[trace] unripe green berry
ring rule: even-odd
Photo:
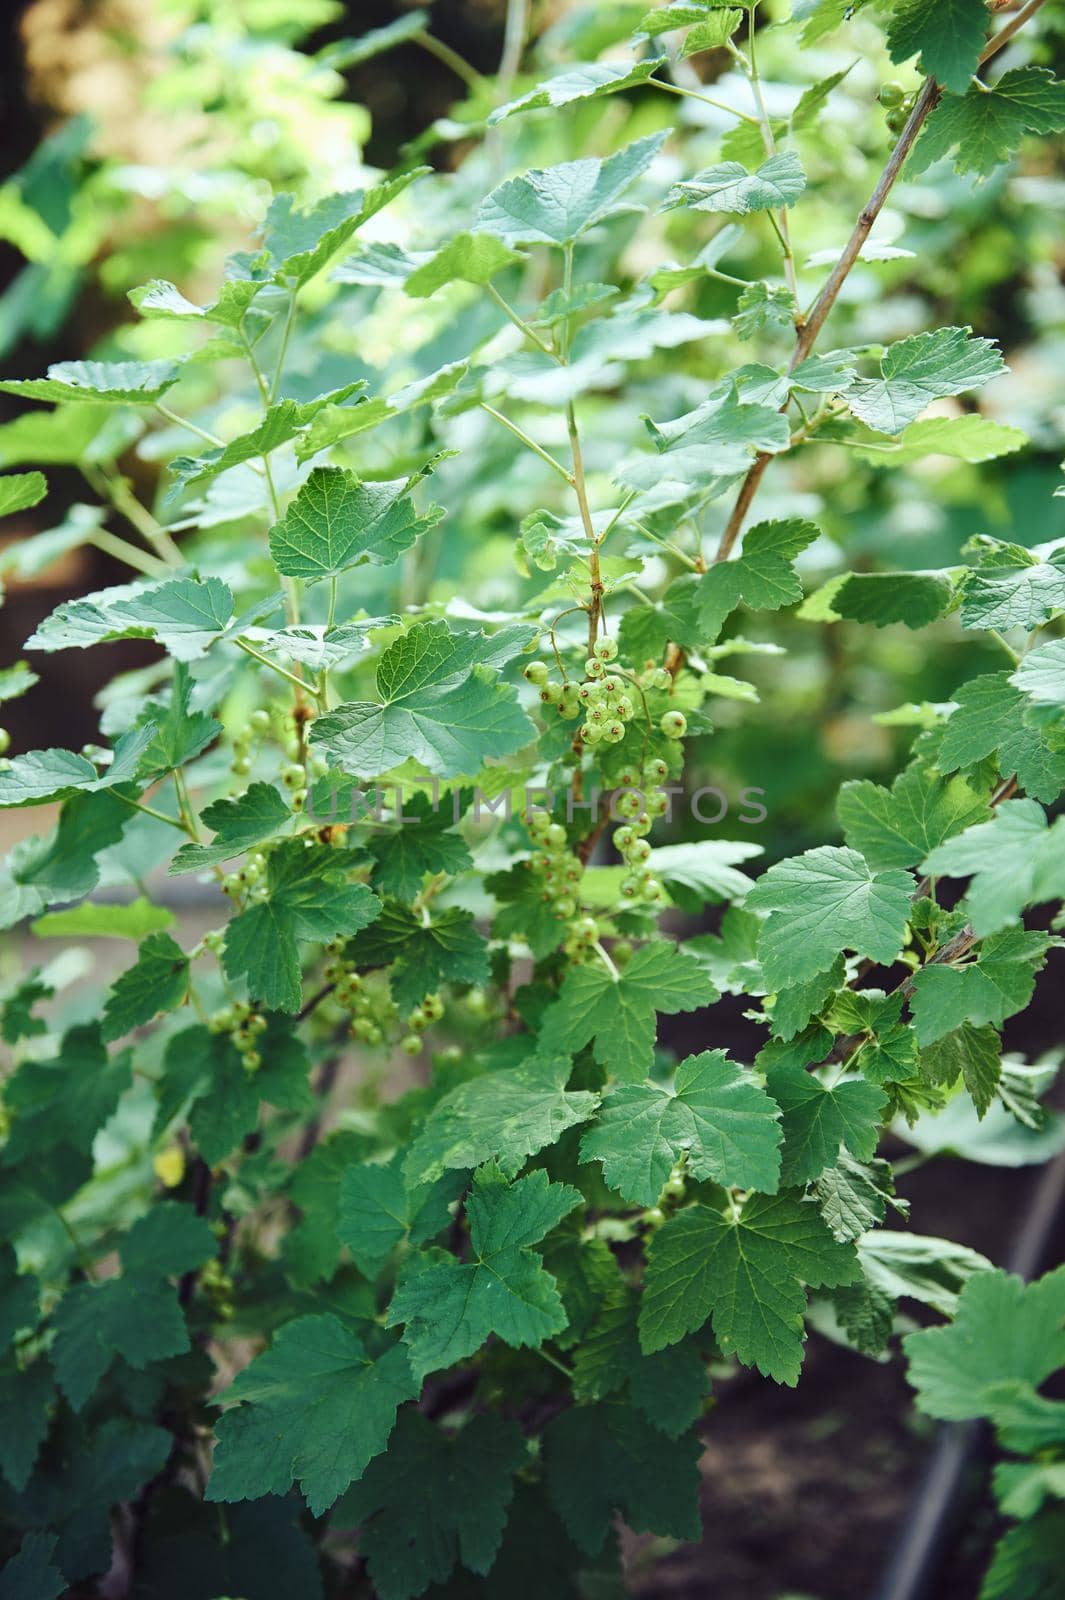
[[[523,676],[528,682],[537,686],[541,686],[547,683],[549,676],[549,669],[546,663],[539,661],[532,661],[523,669]]]
[[[629,850],[636,841],[637,836],[632,828],[626,824],[615,830],[612,836],[613,845],[623,855]]]
[[[646,804],[648,814],[652,817],[663,816],[669,811],[670,797],[662,789],[653,790],[647,797]]]
[[[0,755],[5,755],[9,749],[11,744],[11,739],[9,731],[5,728],[0,728]]]
[[[570,896],[562,896],[555,903],[555,913],[561,920],[567,920],[575,915],[577,908],[576,901]]]
[[[648,763],[645,768],[645,776],[649,783],[661,783],[669,776],[669,768],[666,762],[660,758],[655,758]]]
[[[287,764],[282,768],[281,777],[284,785],[292,791],[301,788],[305,785],[306,777],[306,771],[303,765],[297,762],[292,762]]]
[[[611,956],[616,966],[622,968],[630,962],[635,952],[634,946],[627,940],[616,940],[612,948]]]
[[[264,709],[257,709],[251,713],[249,721],[251,728],[260,734],[269,730],[271,722],[270,713]]]
[[[620,887],[620,892],[623,898],[631,900],[639,898],[641,894],[641,884],[639,878],[634,875],[629,875],[622,880]]]
[[[244,756],[240,756],[232,762],[232,770],[234,775],[243,777],[250,773],[252,764],[250,760]]]
[[[889,80],[881,85],[878,96],[880,104],[887,110],[892,110],[902,105],[905,98],[905,92],[902,84],[896,80]]]
[[[628,721],[633,717],[635,708],[631,699],[628,695],[623,694],[618,697],[615,707],[616,714],[623,721]]]
[[[533,811],[527,819],[527,826],[531,834],[535,837],[543,837],[551,825],[551,820],[548,813],[541,811]]]
[[[540,690],[539,697],[542,704],[549,705],[559,704],[562,697],[562,690],[559,685],[552,683],[546,683]]]
[[[582,736],[585,743],[589,745],[595,745],[602,741],[603,737],[603,729],[599,724],[586,721],[582,727]]]
[[[423,1032],[428,1026],[430,1020],[423,1007],[419,1006],[412,1009],[407,1018],[407,1025],[412,1031]]]
[[[635,837],[626,854],[626,859],[630,865],[635,866],[641,865],[648,860],[652,852],[651,846],[646,839]]]
[[[596,679],[602,679],[605,673],[605,668],[603,662],[593,656],[586,659],[585,664],[585,672],[587,678]]]
[[[687,728],[686,719],[682,712],[675,710],[669,710],[662,715],[659,725],[662,732],[666,737],[673,739],[679,739],[683,737]]]
[[[604,637],[598,639],[594,647],[594,655],[603,662],[613,661],[618,656],[618,645],[612,638]]]
[[[623,722],[615,720],[609,722],[604,731],[604,737],[606,741],[613,744],[621,742],[625,736],[625,727]]]
[[[565,848],[567,841],[566,829],[560,824],[552,823],[544,834],[545,846],[550,849],[559,850]]]
[[[653,877],[642,880],[640,891],[642,898],[650,902],[655,902],[663,899],[663,889],[661,883]]]
[[[576,940],[581,943],[594,943],[599,934],[598,924],[594,918],[585,916],[578,919],[571,927],[571,933]]]
[[[243,1052],[242,1063],[245,1071],[249,1073],[254,1073],[258,1071],[262,1064],[262,1058],[258,1050],[250,1049]]]
[[[614,801],[614,808],[617,814],[627,819],[634,819],[641,814],[644,808],[644,800],[642,794],[637,790],[628,789],[621,792]]]
[[[479,987],[472,987],[465,997],[465,1005],[472,1015],[479,1017],[487,1016],[489,1008],[488,998],[484,990]]]
[[[400,1043],[401,1050],[407,1055],[412,1057],[421,1054],[423,1047],[423,1041],[416,1033],[411,1033],[403,1037]]]

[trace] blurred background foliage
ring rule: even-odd
[[[600,153],[666,125],[675,128],[664,176],[685,176],[716,158],[732,120],[706,105],[645,88],[509,121],[481,137],[490,106],[563,61],[621,53],[647,5],[501,0],[438,0],[422,14],[389,0],[36,0],[9,13],[5,103],[12,170],[0,190],[5,289],[0,297],[0,347],[9,376],[33,376],[58,357],[153,358],[188,349],[181,325],[135,319],[125,293],[153,276],[169,277],[194,301],[210,299],[226,254],[246,246],[275,189],[312,200],[418,158],[436,170],[379,220],[376,236],[414,250],[429,246],[507,170]],[[982,414],[1026,431],[1028,447],[976,466],[936,457],[887,473],[858,452],[816,445],[773,465],[759,500],[759,516],[813,515],[825,534],[802,560],[808,590],[838,570],[948,566],[976,533],[1032,545],[1065,535],[1065,499],[1054,498],[1065,441],[1065,151],[1046,139],[982,184],[942,167],[897,187],[873,234],[883,259],[863,261],[848,279],[825,344],[881,343],[947,320],[1000,340],[1011,370],[979,393]],[[743,657],[744,686],[714,704],[715,733],[692,744],[691,785],[765,789],[768,823],[754,833],[737,822],[736,804],[718,831],[756,837],[772,858],[836,835],[832,806],[840,782],[853,776],[890,777],[915,730],[898,706],[947,700],[961,679],[1000,664],[994,647],[965,638],[949,619],[920,633],[803,619],[746,618],[745,629],[787,651]],[[463,509],[418,564],[358,578],[350,603],[370,609],[462,594],[487,613],[544,584],[516,560],[518,526],[530,511],[558,500],[552,476],[479,411],[440,421],[423,408],[346,441],[335,456],[367,476],[399,476],[440,446],[460,452],[438,468],[438,499]],[[83,499],[111,500],[103,533],[159,502],[159,464],[191,441],[166,428],[146,434],[133,415],[79,416],[85,437],[43,440],[34,411],[18,417],[8,401],[0,417],[0,468],[57,459],[49,499],[3,534],[5,662],[56,600],[126,576],[95,543],[79,547],[69,531]],[[758,48],[771,115],[788,114],[807,82],[846,72],[802,140],[811,186],[796,219],[800,285],[811,296],[842,243],[893,141],[876,94],[884,77],[917,78],[887,65],[879,30],[858,13],[797,57],[785,0],[767,5]],[[491,301],[465,284],[423,303],[376,283],[344,281],[344,270],[315,282],[290,355],[287,394],[301,400],[360,376],[382,396],[470,352],[474,328],[489,337],[504,325]],[[724,321],[720,334],[636,361],[615,388],[606,379],[581,399],[589,472],[604,490],[615,462],[638,442],[639,413],[667,418],[699,403],[710,383],[745,359],[785,360],[790,341],[786,326],[744,344]],[[40,685],[10,709],[17,744],[77,743],[97,732],[99,674],[123,664],[151,679],[152,647],[126,643],[75,661],[76,651],[42,659]],[[705,241],[704,219],[687,211],[610,220],[587,247],[586,272],[630,285],[668,260],[688,263]],[[211,491],[196,530],[175,526],[189,553],[206,546],[253,571],[261,556],[261,519]],[[196,419],[224,432],[248,396],[246,368],[204,367]],[[669,304],[710,320],[733,314],[739,289],[702,273],[669,292]],[[769,227],[745,228],[727,262],[740,278],[774,277],[780,259]],[[748,95],[724,51],[707,51],[680,69],[731,97]],[[1040,14],[1033,60],[1061,69],[1065,57],[1065,11],[1052,5]],[[546,444],[562,441],[561,413],[515,400]],[[21,540],[55,526],[54,561],[20,559]],[[378,54],[350,42],[378,27],[407,37]],[[706,509],[704,540],[717,536],[727,501]],[[976,401],[938,402],[945,415]]]

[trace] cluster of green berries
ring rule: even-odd
[[[199,1274],[199,1286],[211,1303],[213,1314],[221,1322],[231,1321],[234,1315],[233,1294],[233,1280],[217,1257],[213,1257],[203,1266]]]
[[[553,822],[548,813],[536,811],[529,816],[527,825],[535,848],[529,864],[540,880],[542,899],[560,920],[569,921],[577,916],[579,904],[579,890],[584,868],[578,856],[570,850],[566,829],[559,823]]]
[[[409,1012],[406,1019],[407,1033],[400,1041],[400,1048],[406,1054],[413,1057],[419,1055],[423,1048],[422,1035],[432,1024],[441,1020],[444,1014],[444,1003],[439,993],[431,993]]]
[[[250,853],[240,867],[224,875],[221,881],[222,892],[234,899],[245,898],[250,902],[267,899],[269,893],[266,879],[267,859],[263,852],[257,850]],[[205,937],[204,942],[208,949],[213,947]]]
[[[252,746],[262,740],[271,728],[271,717],[269,712],[264,709],[258,709],[252,712],[247,722],[234,737],[232,771],[236,777],[246,777],[252,770]]]
[[[902,132],[912,110],[916,97],[916,93],[907,94],[902,84],[895,80],[890,80],[881,85],[878,97],[879,102],[886,112],[885,122],[889,131],[896,135]]]
[[[393,1000],[387,985],[370,981],[358,972],[353,963],[345,957],[346,942],[338,938],[325,946],[327,960],[323,970],[324,981],[333,985],[332,998],[342,1015],[347,1014],[349,1035],[363,1045],[374,1047],[382,1045],[400,1017],[399,1009]]]
[[[211,1033],[229,1033],[231,1042],[241,1057],[244,1070],[250,1074],[257,1072],[262,1064],[262,1057],[257,1045],[268,1025],[265,1015],[255,1010],[249,1001],[235,1000],[232,1004],[213,1013],[208,1022]]]
[[[653,758],[640,771],[628,767],[619,775],[620,791],[614,799],[614,810],[623,820],[611,837],[628,870],[620,886],[622,898],[629,901],[642,900],[652,903],[662,900],[663,888],[648,866],[652,850],[647,838],[655,818],[664,814],[669,807],[669,796],[660,786],[668,776],[668,765],[660,758]]]

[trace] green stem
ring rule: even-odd
[[[145,575],[151,577],[169,577],[173,569],[161,559],[142,551],[137,546],[101,528],[88,536],[87,542]]]
[[[633,525],[646,537],[668,551],[694,571],[700,570],[696,561],[685,553],[671,541],[658,536],[643,523],[637,520]]]
[[[199,833],[186,779],[182,768],[178,767],[173,769],[173,776],[176,796],[180,813],[186,830],[193,842],[199,842]]]
[[[522,443],[548,465],[568,484],[573,488],[574,482],[572,474],[519,427],[490,405],[482,401],[481,408],[518,438]]]
[[[742,122],[758,126],[757,118],[708,95],[652,76],[647,81],[648,86],[700,102],[725,112]]]
[[[542,1346],[532,1346],[541,1357],[570,1381],[572,1381],[574,1374],[572,1370]]]
[[[218,436],[176,413],[161,402],[156,401],[155,408],[167,421],[199,437],[212,446],[219,448],[225,448],[225,442]]]
[[[119,799],[132,808],[176,828],[180,831],[189,832],[184,822],[178,818],[172,817],[165,813],[123,794],[120,789],[111,790]]]
[[[94,489],[111,503],[142,536],[161,561],[169,568],[183,566],[184,562],[181,552],[169,534],[136,498],[122,478],[87,466],[82,469],[85,478]]]
[[[489,296],[503,313],[519,331],[553,361],[558,361],[558,357],[548,344],[543,341],[532,328],[495,288],[493,284],[487,283],[486,288]]]
[[[412,35],[412,41],[420,46],[450,69],[473,91],[479,90],[485,81],[479,72],[457,52],[424,29]]]
[[[262,665],[284,678],[302,691],[307,687],[304,681],[278,663],[269,659],[246,641],[240,638],[235,638],[232,642],[239,648]]]
[[[776,154],[776,142],[763,93],[756,52],[756,33],[754,11],[752,7],[748,32],[749,64],[749,79],[759,114],[758,119],[767,156],[771,157]],[[795,302],[797,319],[801,318],[798,284],[786,210],[781,208],[779,222],[772,209],[767,213],[777,235],[783,252],[785,277]]]
[[[286,356],[295,315],[297,290],[293,287],[289,293],[287,310],[273,378],[268,391],[268,404],[273,404],[279,391]]]
[[[1013,649],[1002,635],[995,629],[988,629],[989,636],[997,643],[1010,659],[1014,666],[1020,665],[1021,655]]]

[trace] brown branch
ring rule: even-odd
[[[842,252],[812,307],[804,325],[799,328],[788,371],[792,372],[810,353],[871,230],[899,176],[922,126],[939,101],[942,90],[933,78],[927,78],[887,163]],[[719,562],[729,558],[772,455],[760,452],[747,472],[720,540],[715,560]],[[1041,7],[1046,0],[1030,0],[989,42],[978,60],[981,67],[1000,51]]]

